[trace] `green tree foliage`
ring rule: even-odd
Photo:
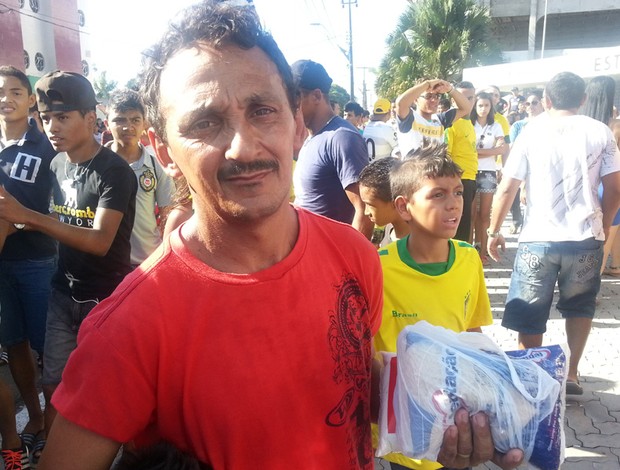
[[[421,77],[440,78],[455,82],[461,80],[463,68],[502,62],[500,49],[491,38],[491,20],[486,9],[472,0],[410,0],[406,11],[401,15],[394,31],[386,40],[388,52],[382,61],[376,83],[377,93],[381,96],[395,97],[413,85]]]
[[[350,101],[350,96],[348,92],[342,87],[336,84],[332,84],[329,92],[329,96],[330,100],[339,103],[342,109],[346,103]]]
[[[109,80],[107,77],[106,71],[102,71],[93,81],[93,87],[96,94],[97,99],[103,103],[107,103],[110,95],[117,87],[117,81],[113,80]]]

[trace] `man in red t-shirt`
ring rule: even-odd
[[[72,355],[53,400],[58,413],[39,469],[108,469],[122,443],[133,440],[138,447],[165,440],[216,469],[373,469],[373,454],[370,440],[372,337],[379,327],[382,300],[382,277],[377,253],[369,242],[352,228],[289,205],[293,155],[303,145],[304,127],[290,68],[272,38],[262,28],[253,8],[212,0],[190,7],[153,52],[145,69],[143,92],[152,128],[149,137],[164,168],[174,176],[184,175],[192,192],[194,215],[185,223],[105,301],[83,322],[76,351]],[[491,458],[493,446],[484,415],[470,422],[464,409],[457,422],[445,435],[442,457],[447,466],[464,466]],[[512,468],[520,462],[518,453],[504,458]]]

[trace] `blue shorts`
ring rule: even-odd
[[[564,318],[573,317],[594,318],[596,297],[599,291],[601,282],[600,274],[603,252],[603,242],[591,238],[581,241],[549,242],[529,242],[519,243],[516,255],[502,323],[504,327],[526,334],[541,334],[545,332],[553,299],[555,285],[557,280],[560,295],[556,307]]]
[[[493,170],[482,170],[478,172],[476,178],[476,193],[495,193],[497,188],[497,172]]]
[[[6,260],[0,261],[0,343],[9,347],[27,341],[38,354],[43,354],[49,293],[51,289],[51,279],[56,270],[56,257],[40,259],[30,260]]]
[[[44,363],[41,384],[56,385],[60,383],[63,370],[71,353],[77,347],[77,335],[82,322],[90,312],[98,303],[98,299],[76,300],[71,296],[53,288],[49,300],[47,320],[47,327],[45,340]]]

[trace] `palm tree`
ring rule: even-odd
[[[407,10],[400,16],[396,30],[387,38],[388,52],[381,64],[377,85],[379,94],[385,96],[395,96],[410,87],[421,77],[440,78],[456,82],[462,78],[462,68],[501,62],[501,54],[498,47],[491,38],[491,20],[486,9],[477,4],[475,0],[410,0]]]

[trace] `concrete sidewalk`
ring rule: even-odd
[[[620,278],[603,276],[598,306],[586,349],[580,363],[580,380],[584,389],[583,396],[567,396],[565,428],[566,444],[565,463],[560,467],[564,470],[601,469],[620,470]],[[485,271],[494,319],[494,326],[484,329],[504,350],[517,349],[517,335],[500,325],[517,243],[516,236],[507,236],[508,248],[500,263],[492,263]],[[542,344],[566,343],[564,321],[556,309],[552,308],[551,318]],[[476,468],[498,468],[492,464]],[[506,223],[503,229],[504,234],[508,232]]]

